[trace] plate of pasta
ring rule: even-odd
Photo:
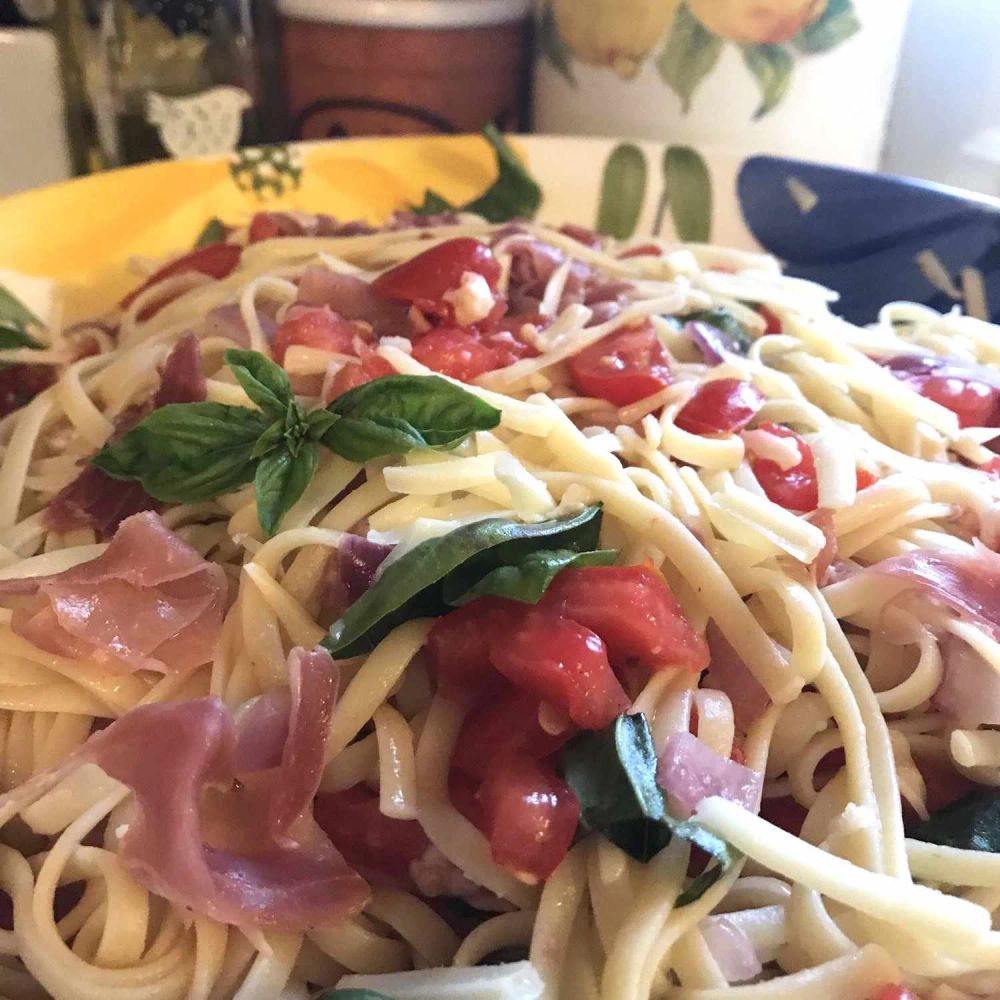
[[[230,214],[214,203],[188,238],[94,281],[89,315],[73,316],[22,245],[0,276],[0,902],[0,994],[13,1000],[668,1000],[956,1000],[1000,996],[1000,529],[1000,331],[982,318],[897,300],[863,326],[838,316],[838,294],[758,251],[536,221],[542,190],[508,143],[491,133],[497,167],[478,191],[417,184],[406,209],[373,200],[362,221],[331,214],[325,204]],[[54,277],[82,277],[81,259]],[[85,246],[95,227],[62,240]]]

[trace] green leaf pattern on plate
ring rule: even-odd
[[[629,238],[635,231],[645,200],[647,184],[647,163],[643,151],[634,143],[622,143],[612,151],[605,166],[596,226],[598,231],[623,240]]]

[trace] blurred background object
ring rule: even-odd
[[[61,43],[71,131],[85,167],[111,167],[154,159],[226,153],[241,145],[258,143],[267,137],[262,124],[260,62],[251,0],[58,0],[53,26]]]
[[[312,139],[353,135],[478,131],[489,121],[509,132],[526,128],[531,0],[276,0],[282,19],[284,86],[288,101],[290,139]]]
[[[915,0],[907,32],[887,138],[882,168],[890,172],[907,174],[1000,196],[1000,62],[997,58],[997,43],[1000,38],[1000,3],[990,0]]]
[[[909,0],[554,0],[541,0],[535,82],[535,127],[542,132],[625,136],[720,148],[743,156],[759,153],[801,157],[868,169],[877,167]]]
[[[58,50],[51,33],[39,28],[0,29],[0,195],[64,179],[70,175],[72,167],[64,120],[65,111],[60,81]]]

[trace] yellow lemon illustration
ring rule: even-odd
[[[654,47],[673,23],[680,0],[554,0],[554,11],[557,25],[562,38],[580,60],[591,65],[608,66],[624,80],[634,77]]]
[[[820,17],[826,9],[828,0],[687,0],[690,10],[706,29],[715,34],[742,44],[782,43],[789,40]]]

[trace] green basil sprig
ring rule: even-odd
[[[960,849],[994,853],[1000,853],[1000,790],[991,788],[971,792],[949,805],[932,813],[929,818],[907,833],[910,838],[921,841]]]
[[[637,860],[646,862],[667,845],[673,836],[681,837],[711,855],[716,861],[692,882],[678,899],[679,907],[697,901],[740,855],[731,846],[692,820],[680,821],[669,815],[664,794],[656,780],[657,758],[649,725],[643,714],[621,716],[603,731],[582,734],[564,750],[562,762],[565,780],[581,803],[581,827],[602,834]]]
[[[226,228],[223,222],[217,218],[212,218],[206,224],[199,235],[194,245],[195,249],[202,248],[211,245],[225,242],[226,236]]]
[[[483,135],[495,152],[498,166],[498,178],[482,195],[462,206],[457,206],[435,192],[427,190],[423,203],[413,209],[418,214],[427,215],[459,211],[475,213],[494,223],[505,222],[517,217],[532,218],[537,212],[542,200],[541,188],[530,175],[517,155],[494,125],[488,123],[483,130]]]
[[[34,349],[40,349],[44,346],[27,332],[30,325],[41,326],[41,321],[21,302],[6,289],[0,285],[0,349],[13,349],[23,347]]]
[[[225,361],[257,409],[210,402],[167,405],[156,410],[123,437],[94,456],[92,462],[116,479],[139,481],[150,496],[168,503],[199,503],[254,483],[260,525],[269,537],[276,531],[283,516],[301,497],[317,469],[320,445],[356,463],[423,448],[454,446],[472,431],[491,429],[499,424],[500,412],[457,385],[436,376],[388,376],[350,390],[325,408],[306,413],[294,396],[286,371],[259,352],[232,349],[225,352]]]
[[[446,614],[468,592],[499,567],[518,565],[536,552],[557,549],[589,553],[597,544],[601,521],[601,508],[593,505],[574,517],[527,525],[495,517],[461,526],[443,536],[426,540],[386,567],[374,586],[353,603],[333,626],[323,644],[335,656],[344,658],[369,652],[395,627],[413,618]]]
[[[732,343],[735,352],[745,356],[754,342],[744,324],[739,321],[730,311],[723,307],[718,307],[713,309],[700,311],[680,317],[683,322],[700,322],[717,329],[727,336]]]

